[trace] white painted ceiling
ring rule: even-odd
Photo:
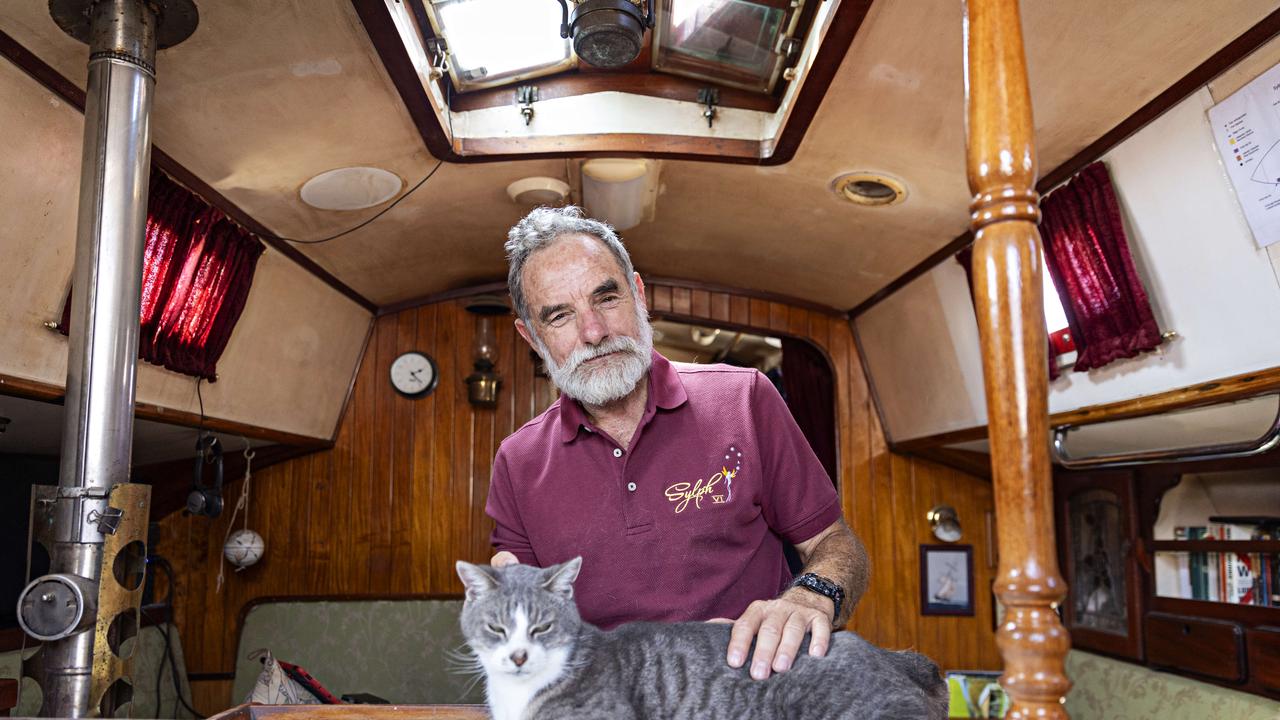
[[[773,168],[683,161],[665,163],[656,219],[624,234],[641,271],[795,296],[846,310],[861,302],[965,230],[969,197],[964,171],[961,3],[957,0],[879,0],[874,3],[793,161]],[[309,177],[340,166],[368,165],[391,170],[412,186],[434,165],[348,0],[202,1],[200,27],[190,41],[160,54],[153,126],[156,144],[277,234],[295,238],[316,238],[356,224],[378,210],[320,211],[303,204],[297,191]],[[1081,0],[1021,3],[1042,171],[1054,168],[1109,130],[1278,6],[1256,0]],[[418,192],[371,225],[340,240],[300,249],[344,282],[380,305],[505,276],[501,240],[522,211],[504,193],[508,182],[534,174],[567,178],[565,159],[447,165]],[[85,81],[86,49],[62,34],[49,18],[46,0],[8,0],[0,5],[0,28],[78,85]],[[877,170],[904,179],[910,194],[906,202],[889,208],[861,208],[838,199],[829,187],[834,177],[853,170]]]

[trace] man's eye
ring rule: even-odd
[[[558,313],[550,318],[547,324],[554,326],[559,326],[564,324],[568,317],[568,313]]]
[[[610,295],[603,297],[599,302],[603,305],[612,305],[617,303],[620,299],[620,297],[616,295]]]
[[[535,637],[550,631],[552,627],[552,623],[546,623],[541,625],[535,626],[529,630],[530,637]]]
[[[506,633],[505,628],[494,624],[487,624],[488,631],[501,638],[506,638]]]

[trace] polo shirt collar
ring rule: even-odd
[[[654,350],[651,355],[651,365],[648,376],[649,390],[646,406],[645,417],[649,416],[658,408],[669,410],[679,407],[687,401],[687,394],[677,371],[666,358]],[[562,442],[567,443],[575,439],[580,429],[589,422],[588,415],[578,401],[562,395],[558,401],[560,406],[561,436]]]

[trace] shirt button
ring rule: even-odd
[[[635,482],[629,482],[627,485],[627,489],[631,492],[635,492],[637,487]]]
[[[613,454],[615,458],[619,458],[623,456],[623,452],[620,448],[616,448],[613,450]]]

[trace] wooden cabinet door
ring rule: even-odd
[[[1138,554],[1138,529],[1133,472],[1114,471],[1056,472],[1054,486],[1059,555],[1062,574],[1070,589],[1063,610],[1064,623],[1071,634],[1073,647],[1143,661],[1142,627],[1144,589]]]

